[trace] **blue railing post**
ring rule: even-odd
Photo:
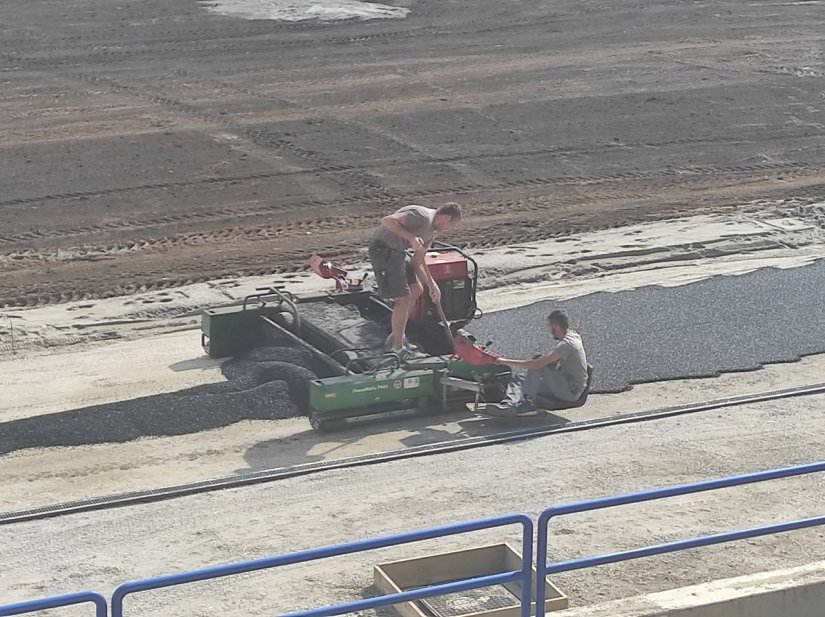
[[[544,617],[544,580],[547,575],[688,549],[811,527],[825,524],[825,516],[821,516],[742,530],[711,535],[599,556],[565,561],[551,565],[547,564],[549,523],[552,518],[569,514],[701,492],[825,471],[825,461],[815,463],[680,485],[579,502],[565,504],[548,508],[539,516],[537,538],[537,606],[536,617]]]
[[[4,605],[0,605],[0,617],[4,617],[81,604],[88,603],[94,604],[96,617],[107,617],[108,611],[106,598],[97,592],[84,591],[39,599]]]
[[[546,573],[548,554],[548,544],[549,522],[552,515],[549,510],[542,512],[538,520],[536,559],[537,576],[536,585],[536,617],[545,617],[546,588],[545,582],[547,574]]]
[[[522,582],[521,609],[521,617],[531,617],[531,611],[533,576],[533,552],[534,526],[530,518],[523,522],[522,545],[521,556],[522,554]]]

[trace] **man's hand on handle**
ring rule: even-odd
[[[437,284],[433,282],[429,285],[429,291],[430,297],[433,303],[438,304],[441,299],[441,291]]]
[[[422,261],[427,249],[427,247],[424,241],[421,237],[412,237],[409,243],[411,248],[415,253]]]

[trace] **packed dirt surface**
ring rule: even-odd
[[[0,526],[3,566],[0,602],[93,588],[108,596],[120,582],[155,576],[511,512],[524,512],[533,517],[550,505],[805,463],[820,459],[825,441],[821,427],[823,395],[749,405],[670,419],[569,434],[286,479],[281,481],[146,504]],[[811,475],[565,516],[551,523],[550,559],[554,561],[600,554],[820,515],[824,489],[822,474]],[[279,614],[375,595],[371,573],[375,564],[507,541],[519,545],[520,531],[514,526],[334,558],[130,596],[125,605],[130,614],[258,616]],[[572,572],[553,578],[577,606],[821,560],[825,545],[823,527],[809,529]],[[388,607],[379,615],[395,617],[397,611]]]
[[[825,355],[817,355],[789,364],[772,364],[758,371],[727,374],[715,378],[672,381],[638,385],[632,391],[609,395],[591,395],[585,407],[544,416],[518,419],[486,418],[468,413],[405,418],[366,425],[357,425],[328,434],[315,433],[304,416],[281,420],[247,419],[218,429],[165,437],[144,437],[124,443],[103,443],[73,447],[29,448],[0,456],[4,475],[0,506],[0,516],[77,500],[101,498],[135,491],[150,490],[301,465],[402,450],[554,425],[600,419],[723,398],[744,396],[821,384],[825,373]],[[89,388],[97,372],[89,357],[59,355],[43,364],[43,371],[61,371],[68,386],[55,393],[29,394],[44,406],[50,397],[50,409],[78,406],[71,390],[96,396],[97,400],[121,400],[129,395],[129,388]],[[149,376],[163,373],[143,366],[138,375],[130,375],[137,387],[139,379],[153,388],[163,388],[163,381],[149,381]],[[136,340],[127,356],[140,364],[140,357],[150,355],[149,345]],[[183,422],[156,398],[156,417],[170,416],[164,422]],[[21,367],[11,366],[10,380],[25,379],[27,362]],[[174,344],[170,336],[154,339],[151,345]],[[19,415],[37,413],[20,402]],[[738,407],[727,407],[717,413],[737,415]],[[204,378],[203,371],[192,370],[189,379]],[[67,359],[78,364],[73,369],[59,366]],[[109,382],[116,383],[121,376],[114,376]],[[128,406],[138,411],[137,401]],[[203,427],[203,418],[193,417]],[[251,414],[246,410],[241,411],[248,419]]]
[[[34,0],[6,5],[0,23],[0,186],[0,306],[22,306],[114,295],[224,277],[299,270],[313,251],[341,257],[354,257],[381,215],[411,201],[431,205],[454,199],[468,206],[467,222],[447,239],[481,247],[536,240],[562,233],[724,209],[765,197],[820,198],[825,181],[822,112],[824,14],[820,2],[773,3],[632,1],[620,3],[523,0],[400,1],[390,19],[335,20],[359,2],[313,3],[318,18],[294,22],[250,18],[255,2],[200,3],[193,0],[78,0],[58,5],[49,0]]]
[[[100,422],[122,400],[156,418],[171,410],[139,398],[174,403],[176,389],[235,397],[232,375],[200,350],[197,322],[202,307],[237,300],[278,273],[279,281],[318,287],[300,272],[313,251],[354,264],[380,216],[402,204],[459,201],[467,207],[466,221],[446,239],[472,247],[483,269],[480,303],[492,311],[555,298],[748,272],[766,266],[794,268],[822,257],[825,238],[824,14],[820,2],[740,2],[515,0],[388,0],[382,4],[343,0],[69,0],[6,1],[0,23],[0,307],[0,418],[12,423],[63,411],[100,405]],[[512,511],[536,514],[550,504],[805,462],[821,458],[823,395],[819,395],[375,465],[127,508],[0,526],[4,565],[0,603],[91,588],[109,594],[117,584],[133,579]],[[0,510],[9,511],[219,477],[492,434],[507,429],[486,419],[446,417],[315,435],[303,417],[272,421],[250,416],[233,425],[192,434],[10,452],[1,461],[5,474]],[[572,517],[553,526],[552,556],[559,559],[820,514],[822,480],[811,477]],[[371,568],[376,562],[518,538],[517,532],[503,530],[191,587],[135,597],[127,608],[147,614],[268,614],[371,595]],[[818,529],[569,574],[557,580],[575,606],[822,558],[823,532]],[[625,394],[597,396],[570,421],[821,382],[825,355],[745,374],[641,386]],[[255,391],[257,376],[241,370],[245,390]],[[209,430],[212,407],[196,417]]]
[[[284,284],[297,293],[318,293],[331,285],[309,272],[291,275],[226,279],[115,298],[6,310],[0,324],[0,438],[0,464],[6,472],[0,514],[53,504],[304,464],[487,436],[506,431],[594,419],[726,397],[822,383],[825,372],[825,355],[712,378],[642,384],[618,395],[592,395],[585,407],[547,417],[510,421],[486,420],[468,413],[405,419],[350,428],[325,435],[315,433],[295,406],[295,379],[301,379],[301,357],[291,357],[291,367],[269,361],[216,360],[204,355],[198,330],[200,308],[239,301],[261,285]],[[736,213],[697,216],[565,236],[549,240],[471,251],[481,270],[479,305],[487,315],[551,299],[559,301],[593,295],[634,303],[634,294],[651,285],[670,287],[716,278],[713,296],[731,331],[726,341],[751,331],[755,344],[763,328],[728,322],[736,309],[718,304],[726,289],[756,270],[773,267],[784,286],[813,288],[815,278],[799,282],[798,276],[825,255],[825,229],[819,224],[824,205],[782,201],[741,205]],[[592,356],[599,376],[614,371],[632,373],[637,363],[604,351]],[[608,331],[591,339],[593,352],[628,324],[615,318],[607,321]],[[747,344],[748,368],[776,358],[777,344],[766,357]],[[774,295],[762,302],[748,288],[736,299],[739,304],[754,302],[767,311]],[[676,345],[679,362],[703,346],[689,345],[690,335]],[[811,353],[817,338],[811,336],[794,354]],[[817,308],[815,300],[809,314],[799,314],[793,324],[805,323]],[[506,337],[506,327],[493,336],[500,344]],[[345,264],[360,273],[366,264]],[[577,320],[584,316],[579,309],[572,309]]]

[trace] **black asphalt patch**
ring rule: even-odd
[[[785,270],[769,268],[738,276],[723,276],[677,287],[652,286],[615,293],[597,293],[562,301],[547,300],[521,308],[488,314],[468,327],[482,342],[493,341],[492,350],[505,357],[526,358],[549,351],[553,346],[545,321],[547,314],[557,308],[567,311],[573,328],[581,333],[589,361],[595,367],[593,392],[612,393],[627,390],[634,384],[666,380],[716,376],[721,373],[754,370],[765,364],[796,361],[802,356],[825,352],[825,259],[806,266]]]

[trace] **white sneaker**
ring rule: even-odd
[[[401,350],[393,350],[393,354],[394,352],[402,362],[408,360],[425,357],[423,354],[414,347],[410,345],[404,345]]]

